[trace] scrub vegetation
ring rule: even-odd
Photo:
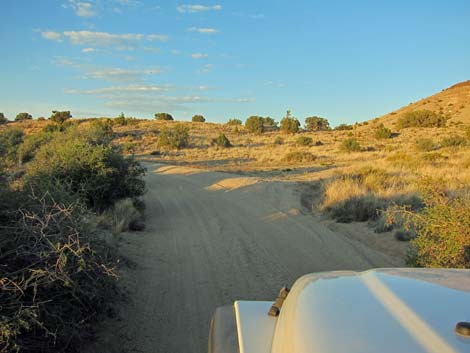
[[[38,121],[26,126],[23,121],[13,124],[8,123],[0,131],[0,321],[0,351],[5,352],[80,352],[81,343],[93,337],[92,323],[112,313],[111,303],[122,295],[116,286],[118,257],[116,250],[105,236],[108,230],[98,227],[98,219],[105,219],[107,228],[115,232],[143,228],[143,205],[139,198],[145,192],[144,169],[132,156],[124,156],[119,146],[112,143],[114,136],[112,121],[106,120],[68,123],[71,117],[70,112],[54,112],[49,121]]]

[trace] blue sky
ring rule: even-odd
[[[251,115],[271,116],[279,120],[289,108],[298,119],[316,114],[328,118],[333,125],[371,119],[470,77],[470,2],[466,0],[373,1],[369,0],[220,1],[92,0],[1,0],[0,41],[2,45],[1,67],[0,108],[10,119],[24,110],[36,116],[49,116],[51,110],[71,110],[75,117],[114,116],[122,112],[129,116],[151,118],[155,112],[169,112],[178,120],[189,120],[194,113],[203,114],[210,121],[222,122],[234,117],[244,120]]]

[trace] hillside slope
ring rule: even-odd
[[[449,124],[461,122],[466,124],[470,124],[470,80],[468,80],[454,85],[438,93],[410,104],[397,110],[373,120],[374,122],[378,122],[389,126],[393,126],[401,115],[410,111],[422,110],[425,109],[450,115],[451,117]]]

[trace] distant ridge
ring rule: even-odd
[[[465,124],[470,124],[470,80],[457,83],[431,96],[410,104],[371,121],[381,123],[392,128],[400,116],[405,113],[412,111],[421,110],[425,109],[450,115],[451,117],[448,123],[456,123],[461,122]]]

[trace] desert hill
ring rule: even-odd
[[[373,120],[375,123],[379,122],[391,127],[395,124],[398,118],[403,114],[411,111],[422,110],[429,110],[442,113],[447,114],[451,117],[449,121],[449,124],[461,122],[466,124],[470,124],[470,80],[458,83],[431,96],[410,104]]]

